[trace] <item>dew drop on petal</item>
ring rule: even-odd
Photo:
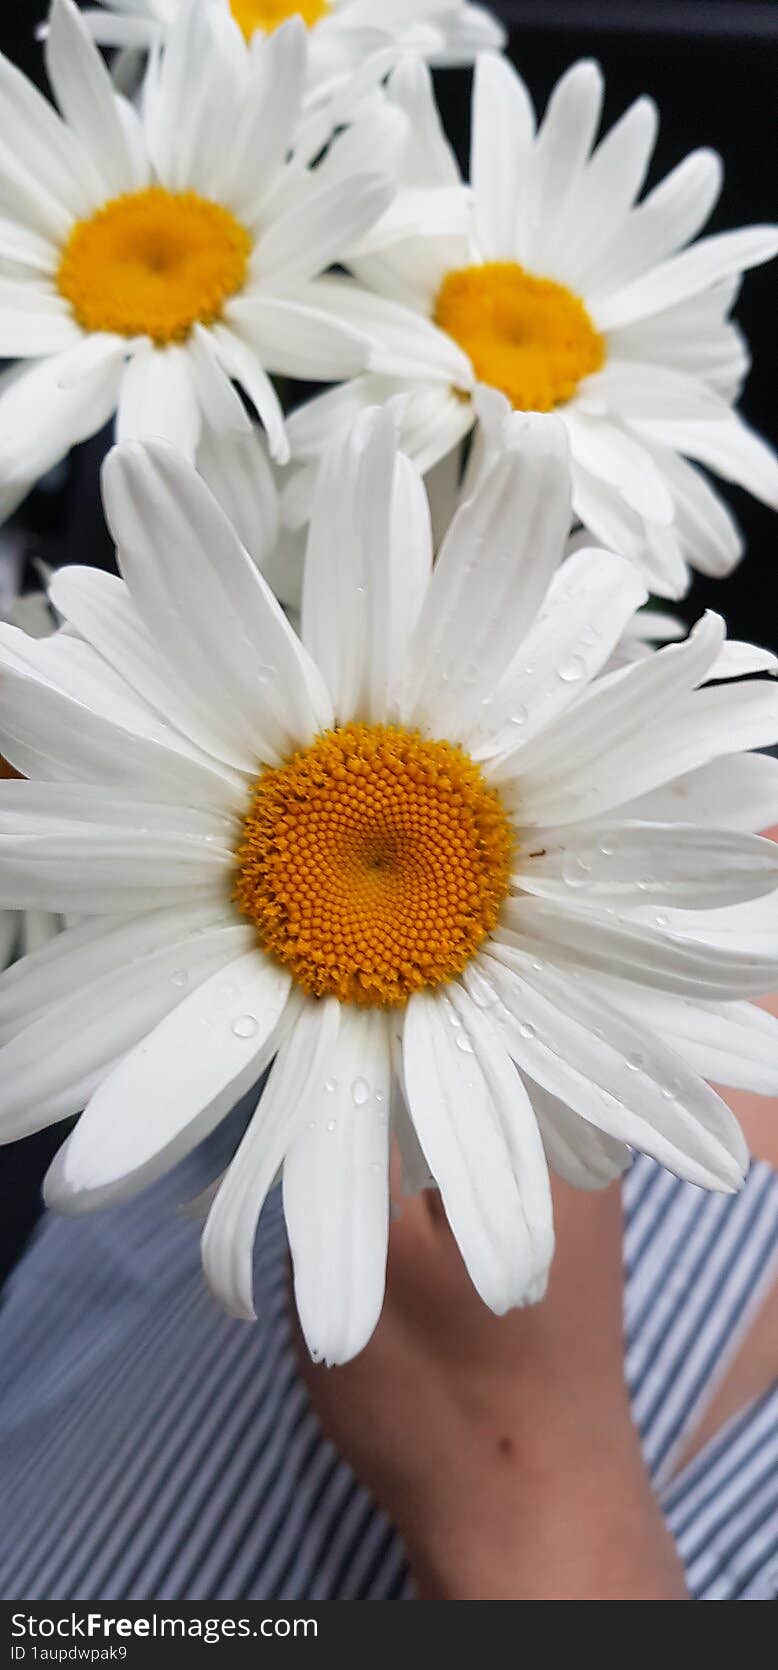
[[[669,918],[665,913],[659,912],[655,914],[655,922],[657,927],[662,928],[666,928],[669,922]]]
[[[363,1077],[359,1077],[353,1081],[351,1088],[352,1100],[356,1106],[362,1106],[369,1100],[370,1094],[370,1086]]]
[[[247,1013],[235,1019],[232,1024],[232,1031],[235,1036],[242,1039],[248,1039],[254,1036],[258,1029],[258,1023],[256,1017]]]
[[[562,868],[562,878],[566,885],[573,887],[578,887],[586,885],[591,867],[578,857],[574,855],[567,855],[563,861]]]
[[[517,727],[521,727],[526,723],[528,716],[528,711],[526,706],[522,706],[517,709],[516,713],[511,716],[510,720],[510,724]]]
[[[465,1032],[459,1031],[456,1037],[456,1045],[463,1053],[473,1054],[474,1050],[473,1046],[469,1038]]]
[[[173,971],[170,978],[172,985],[178,988],[183,988],[187,985],[188,979],[188,972],[184,969],[178,969]]]
[[[536,1035],[536,1029],[531,1023],[524,1021],[518,1023],[518,1029],[521,1036],[526,1039],[533,1039]]]
[[[325,1080],[324,1088],[327,1093],[330,1094],[334,1093],[337,1088],[337,1079],[330,1077]]]
[[[327,1122],[326,1128],[327,1132],[331,1134],[334,1133],[337,1127],[337,1121],[333,1119]]]
[[[557,670],[558,677],[565,683],[572,683],[577,682],[584,677],[586,670],[586,665],[581,655],[573,655],[565,662],[561,664]]]
[[[629,1069],[635,1071],[639,1071],[645,1067],[645,1058],[643,1054],[636,1052],[627,1057],[626,1063]]]

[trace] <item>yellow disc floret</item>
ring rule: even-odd
[[[271,33],[284,21],[293,16],[300,16],[308,29],[319,22],[330,10],[328,0],[230,0],[231,13],[248,41],[256,31]]]
[[[245,281],[252,244],[248,232],[227,209],[192,192],[172,192],[157,186],[110,200],[90,218],[77,222],[64,246],[57,277],[59,292],[70,302],[78,322],[88,331],[108,331],[127,336],[148,335],[159,345],[184,340],[195,323],[211,323],[219,317],[225,301],[241,289]]]
[[[516,410],[549,411],[570,399],[583,378],[600,369],[605,362],[606,342],[592,322],[582,301],[562,284],[530,274],[516,263],[499,261],[452,271],[446,275],[436,298],[434,321],[466,351],[479,381],[501,390]]]
[[[257,928],[262,945],[286,966],[306,993],[364,1005],[402,1006],[413,992],[438,985],[458,975],[493,928],[508,887],[513,838],[505,810],[479,768],[460,747],[394,726],[351,724],[327,732],[280,767],[266,770],[255,783],[238,850],[234,899]]]

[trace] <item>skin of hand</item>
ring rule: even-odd
[[[554,1190],[557,1248],[545,1301],[497,1318],[484,1306],[470,1282],[436,1192],[404,1200],[391,1227],[386,1302],[369,1346],[352,1362],[335,1370],[312,1364],[298,1333],[301,1370],[321,1426],[402,1532],[420,1599],[686,1599],[682,1569],[646,1475],[623,1378],[621,1205],[619,1185],[589,1195],[560,1184]]]

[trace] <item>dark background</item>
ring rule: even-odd
[[[706,144],[721,152],[725,165],[725,186],[708,230],[719,230],[775,218],[775,88],[778,65],[778,9],[773,0],[565,0],[493,0],[492,7],[510,31],[509,51],[541,110],[557,76],[578,56],[595,56],[606,74],[605,128],[640,94],[650,93],[660,106],[661,126],[649,181],[649,187],[693,148]],[[19,514],[32,552],[52,562],[87,561],[111,567],[112,555],[103,526],[96,474],[108,438],[103,436],[77,448],[62,479],[33,492]],[[737,489],[723,488],[747,537],[746,558],[725,584],[696,579],[680,610],[691,622],[709,605],[725,613],[731,635],[777,648],[773,575],[775,536],[770,512]],[[40,1176],[64,1134],[60,1126],[7,1149],[0,1159],[0,1281],[37,1217]],[[749,421],[775,443],[774,275],[770,267],[747,274],[736,312],[757,360],[746,386],[741,408]],[[0,49],[42,85],[42,54],[32,31],[48,10],[47,0],[0,0]],[[446,128],[464,162],[469,142],[469,71],[448,71],[438,77],[438,92]]]

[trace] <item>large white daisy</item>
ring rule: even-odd
[[[742,336],[728,318],[743,270],[776,254],[778,230],[756,226],[692,242],[716,203],[722,163],[712,150],[695,151],[638,203],[656,134],[657,112],[651,99],[639,98],[593,150],[604,84],[595,63],[578,62],[558,81],[539,129],[523,82],[507,60],[485,53],[476,67],[469,191],[463,184],[439,123],[425,66],[409,60],[389,80],[391,117],[406,117],[406,143],[394,152],[399,191],[381,232],[395,226],[394,246],[358,251],[349,263],[360,282],[330,279],[324,290],[334,318],[361,324],[376,340],[382,377],[363,378],[305,407],[289,426],[295,457],[314,459],[338,422],[359,406],[402,396],[403,443],[423,470],[450,451],[476,423],[478,386],[497,390],[506,410],[559,411],[572,443],[574,513],[596,537],[641,562],[652,591],[678,596],[686,586],[688,562],[711,574],[724,575],[740,556],[739,530],[697,464],[736,482],[770,504],[778,504],[778,465],[773,454],[733,410],[749,362]],[[373,105],[376,142],[390,111]]]
[[[609,675],[602,669],[645,593],[634,565],[603,551],[578,551],[557,569],[571,514],[565,428],[557,421],[528,419],[520,449],[497,460],[456,515],[433,568],[426,497],[384,411],[366,414],[324,459],[310,533],[299,638],[199,475],[165,443],[120,445],[105,465],[104,498],[123,578],[68,567],[51,586],[69,631],[37,644],[9,626],[0,631],[0,747],[26,779],[0,785],[0,900],[78,912],[84,920],[0,978],[0,1125],[7,1140],[86,1108],[47,1175],[48,1202],[79,1213],[131,1195],[195,1146],[273,1061],[259,1106],[211,1205],[202,1242],[209,1283],[233,1313],[252,1315],[252,1243],[265,1196],[281,1168],[299,1311],[312,1352],[340,1362],[364,1345],[381,1309],[387,1241],[389,1143],[396,1135],[411,1189],[435,1180],[475,1287],[496,1312],[542,1295],[554,1243],[547,1165],[583,1188],[610,1182],[638,1147],[704,1188],[737,1189],[748,1157],[737,1123],[701,1073],[761,1090],[778,1088],[778,1027],[744,999],[769,988],[778,967],[774,935],[778,850],[752,833],[775,815],[778,761],[740,753],[778,733],[778,691],[762,683],[699,688],[722,673],[723,623],[708,615],[686,641]]]
[[[257,34],[272,34],[286,18],[300,17],[309,33],[308,77],[310,91],[318,92],[354,69],[371,54],[397,48],[421,53],[434,66],[468,64],[483,49],[501,47],[506,35],[500,23],[483,7],[463,0],[211,0],[216,7],[228,8],[247,42]],[[95,39],[105,45],[145,50],[161,41],[182,8],[182,0],[100,0],[100,10],[88,9],[84,15]]]
[[[141,116],[115,92],[102,59],[71,0],[55,0],[46,47],[48,70],[62,118],[10,63],[0,58],[0,255],[16,276],[0,276],[0,355],[29,361],[7,373],[0,392],[0,512],[8,514],[33,482],[76,441],[97,430],[117,411],[119,436],[166,435],[194,456],[206,411],[210,427],[221,435],[244,437],[251,430],[235,381],[254,402],[277,459],[287,454],[282,412],[269,373],[319,379],[350,375],[366,363],[366,344],[357,327],[337,324],[317,306],[317,276],[385,209],[390,189],[374,175],[340,169],[337,180],[290,159],[305,81],[306,35],[294,20],[245,53],[228,18],[202,0],[183,11],[149,77]]]

